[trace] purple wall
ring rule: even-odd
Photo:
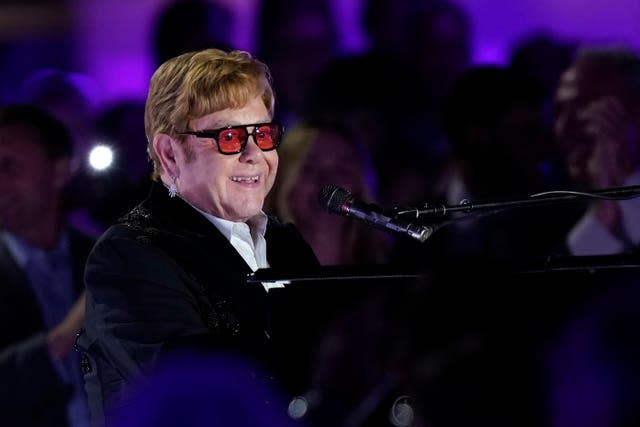
[[[477,62],[504,62],[512,45],[523,37],[537,31],[544,30],[573,41],[620,42],[640,47],[640,1],[636,0],[458,0],[469,12],[473,24],[474,44],[473,58]],[[102,101],[107,102],[124,97],[144,97],[152,68],[150,49],[150,30],[156,11],[169,0],[72,0],[70,9],[73,17],[74,37],[73,50],[78,59],[80,70],[95,78],[103,93]],[[336,12],[344,52],[354,52],[367,48],[367,39],[357,21],[363,0],[331,0]],[[252,50],[254,11],[258,0],[220,0],[231,5],[237,13],[235,43],[240,48]]]

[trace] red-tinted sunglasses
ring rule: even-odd
[[[276,149],[280,144],[284,130],[282,125],[275,123],[259,123],[253,124],[230,126],[212,130],[190,131],[179,132],[180,135],[193,135],[199,138],[209,138],[215,141],[219,151],[222,154],[230,155],[239,153],[245,150],[249,136],[253,136],[254,141],[259,148],[263,151],[270,151]],[[253,131],[248,131],[251,126]]]

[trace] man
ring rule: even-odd
[[[581,51],[572,65],[562,75],[555,97],[556,111],[554,132],[565,159],[567,173],[578,188],[590,190],[640,184],[640,58],[632,51],[622,48],[592,48]],[[640,197],[625,201],[595,200],[589,206],[585,214],[570,231],[565,242],[569,252],[574,255],[602,255],[634,251],[640,241]]]
[[[63,191],[70,175],[71,141],[68,132],[61,123],[40,109],[25,104],[0,108],[0,278],[0,394],[0,425],[88,426],[88,409],[83,389],[78,356],[73,350],[74,339],[84,320],[84,299],[82,278],[85,260],[94,241],[66,227],[63,208]]]
[[[227,352],[249,359],[256,368],[254,377],[264,379],[263,372],[271,372],[271,348],[265,289],[245,284],[246,275],[260,268],[301,268],[319,265],[313,252],[291,224],[283,224],[261,212],[265,197],[273,185],[278,165],[277,149],[282,135],[282,126],[273,122],[274,98],[268,68],[245,52],[210,49],[184,54],[164,62],[153,75],[145,107],[145,125],[149,151],[154,164],[154,183],[148,197],[101,237],[88,259],[85,277],[87,288],[86,331],[77,342],[83,348],[86,371],[85,378],[94,425],[127,425],[119,416],[141,401],[136,390],[170,354],[186,349],[210,349]]]

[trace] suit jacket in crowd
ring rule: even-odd
[[[51,361],[47,343],[45,325],[35,296],[32,291],[25,274],[14,260],[5,244],[0,238],[0,426],[68,427],[66,405],[71,394],[70,386],[61,380]],[[79,296],[84,288],[83,277],[85,262],[94,243],[93,239],[70,229],[69,234],[71,255],[73,260],[72,271],[75,296]]]

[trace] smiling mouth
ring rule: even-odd
[[[258,182],[259,178],[258,174],[257,176],[232,176],[231,179],[233,182],[244,183],[254,183]]]

